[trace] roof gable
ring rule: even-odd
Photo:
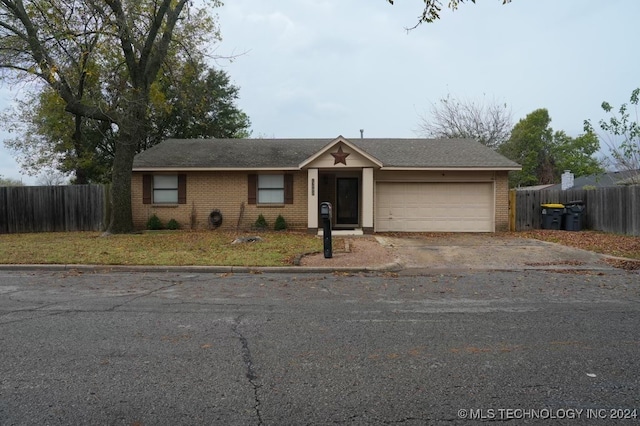
[[[375,167],[379,168],[383,166],[382,162],[356,146],[340,135],[323,148],[308,158],[299,165],[300,169],[311,168],[370,167]]]

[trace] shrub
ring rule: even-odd
[[[282,215],[279,215],[276,219],[275,221],[274,228],[276,231],[285,230],[287,229],[287,225],[285,220]]]
[[[266,220],[262,214],[259,214],[259,215],[255,223],[254,222],[254,227],[257,229],[266,229],[268,228],[268,224]]]
[[[180,227],[179,223],[174,219],[172,217],[167,223],[166,228],[170,230],[178,230]]]
[[[154,214],[148,219],[146,226],[147,230],[158,230],[163,229],[163,225],[161,221],[157,216],[158,215]]]

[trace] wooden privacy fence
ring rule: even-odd
[[[109,185],[74,185],[72,186],[38,186],[16,187],[0,187],[0,233],[52,232],[57,231],[100,231],[105,229],[107,225]]]
[[[640,185],[633,186],[609,187],[586,190],[576,189],[551,191],[547,190],[512,190],[510,198],[511,209],[515,208],[515,215],[511,214],[511,230],[522,231],[541,228],[541,203],[560,203],[564,204],[579,200],[584,203],[585,208],[582,213],[583,221],[582,228],[622,234],[640,236]]]

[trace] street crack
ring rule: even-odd
[[[257,381],[258,377],[255,370],[252,356],[248,340],[239,329],[240,321],[238,317],[232,327],[233,332],[241,343],[242,357],[244,363],[246,367],[246,373],[245,375],[253,389],[254,395],[254,401],[255,403],[254,407],[258,421],[259,426],[264,425],[261,412],[261,402],[259,396],[259,390],[261,386]]]
[[[180,282],[173,282],[172,284],[160,287],[132,297],[121,303],[117,304],[105,311],[112,312],[138,299],[146,297],[158,292],[168,289],[180,284]]]

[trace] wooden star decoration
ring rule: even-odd
[[[334,165],[336,165],[342,163],[342,164],[347,165],[346,160],[346,156],[347,158],[350,154],[351,153],[346,153],[342,151],[342,147],[341,145],[336,153],[331,153],[331,154],[334,158]]]

